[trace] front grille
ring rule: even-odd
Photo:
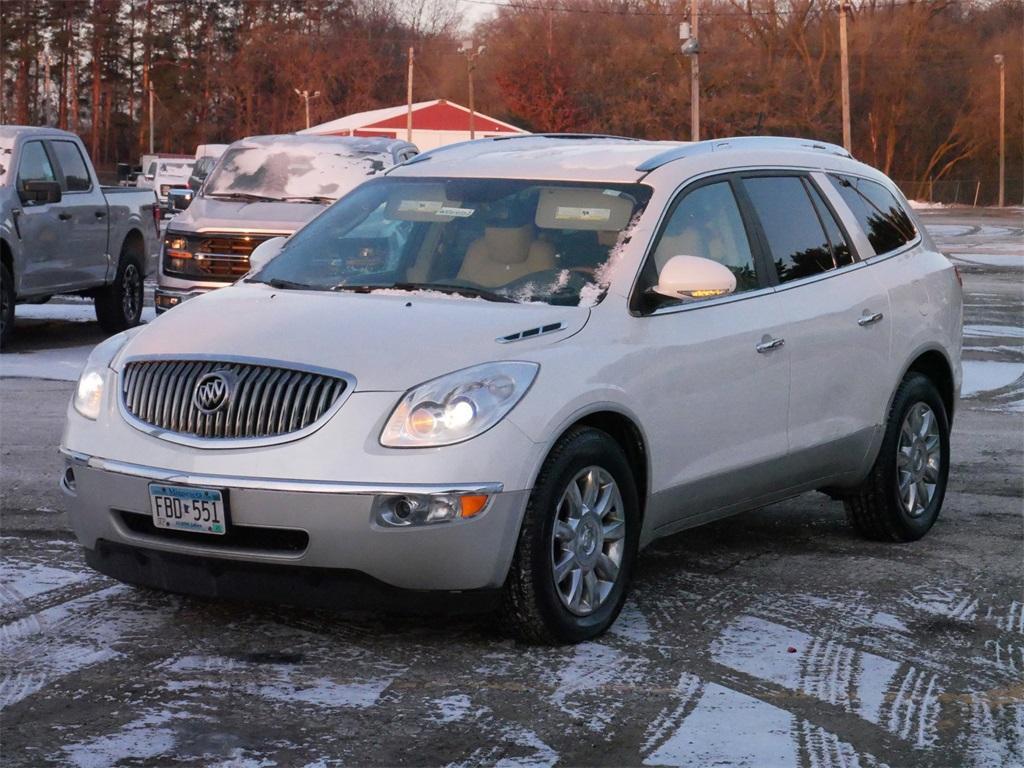
[[[233,282],[249,272],[249,256],[256,247],[272,236],[242,235],[201,235],[186,237],[191,258],[180,258],[171,253],[165,253],[164,264],[164,272],[169,275],[195,278],[217,282]]]
[[[272,553],[281,553],[294,554],[303,552],[309,545],[309,536],[306,531],[295,529],[234,525],[229,525],[227,533],[222,535],[214,535],[159,528],[154,524],[150,515],[120,510],[118,513],[122,523],[133,533],[171,541],[178,541],[215,547],[248,549]]]
[[[132,416],[149,425],[180,434],[213,439],[252,438],[272,437],[301,430],[315,423],[325,415],[344,393],[348,385],[345,379],[322,374],[255,364],[185,360],[128,362],[121,376],[121,396],[124,407]],[[215,410],[206,402],[207,413],[195,404],[196,389],[201,379],[208,382],[207,374],[222,374],[219,378],[224,384],[225,395]]]

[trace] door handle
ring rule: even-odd
[[[72,214],[64,212],[58,214],[58,218],[63,221],[67,221],[71,219],[72,219]]]
[[[783,347],[785,343],[784,338],[772,338],[766,335],[761,342],[756,345],[755,348],[758,353],[765,353]]]
[[[106,212],[104,211],[95,211],[94,214],[95,218],[100,219],[104,218],[106,216]]]
[[[858,325],[865,327],[878,322],[883,319],[883,313],[871,313],[865,312],[857,321]]]

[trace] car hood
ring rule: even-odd
[[[188,208],[169,223],[168,228],[174,231],[188,233],[212,231],[241,231],[254,233],[291,234],[324,210],[328,206],[317,203],[281,202],[251,202],[217,199],[200,196],[195,198]]]
[[[422,382],[471,365],[503,359],[528,360],[533,349],[559,342],[580,331],[589,319],[589,308],[503,303],[428,292],[378,292],[367,294],[273,289],[265,285],[242,283],[195,298],[157,318],[130,340],[115,359],[115,370],[131,359],[152,359],[164,356],[213,359],[254,358],[287,368],[289,364],[324,368],[348,373],[356,379],[356,391],[404,391]],[[525,337],[510,342],[504,338],[525,332]]]

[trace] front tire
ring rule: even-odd
[[[549,644],[576,643],[601,635],[614,622],[624,602],[637,551],[640,515],[636,485],[627,457],[617,442],[602,430],[578,426],[558,441],[546,460],[531,493],[509,575],[504,588],[502,615],[510,631],[524,642]]]
[[[113,333],[119,332],[138,325],[141,318],[144,295],[144,279],[141,264],[137,258],[124,254],[121,259],[114,282],[100,290],[95,299],[95,308],[97,319],[104,330]]]
[[[932,381],[922,374],[910,373],[902,382],[894,398],[879,454],[869,476],[859,488],[844,499],[848,519],[855,529],[870,540],[908,542],[922,538],[934,524],[940,512],[947,484],[949,467],[949,422],[944,402]]]
[[[13,336],[15,313],[15,299],[13,277],[5,264],[0,266],[0,348],[5,348]]]

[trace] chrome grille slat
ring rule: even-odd
[[[146,424],[168,432],[212,440],[274,437],[302,430],[319,421],[344,394],[349,385],[347,380],[338,376],[257,364],[174,359],[133,361],[127,363],[121,375],[120,393],[122,406],[131,416]],[[213,372],[224,372],[233,383],[231,396],[226,405],[211,415],[202,413],[193,402],[193,395],[202,377]]]

